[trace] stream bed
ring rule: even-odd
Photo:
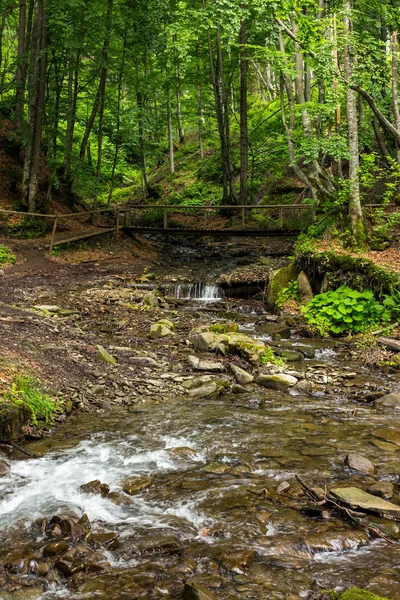
[[[398,375],[365,369],[337,346],[310,340],[292,339],[293,346],[307,344],[316,356],[290,365],[293,370],[313,369],[324,380],[339,373],[345,382],[340,393],[328,383],[326,392],[300,396],[250,385],[248,393],[193,399],[180,395],[157,396],[126,406],[114,406],[112,412],[75,413],[50,436],[28,446],[36,458],[22,458],[16,452],[9,457],[10,472],[0,479],[0,564],[6,565],[7,575],[0,574],[0,600],[15,600],[181,598],[186,581],[195,582],[210,591],[202,600],[275,599],[297,600],[326,589],[345,589],[355,585],[395,600],[400,598],[400,545],[372,537],[367,531],[310,504],[295,476],[318,488],[354,486],[367,490],[375,481],[388,481],[394,485],[393,503],[399,503],[400,419],[396,412],[379,412],[369,398],[399,389]],[[81,554],[89,567],[61,576],[68,566],[60,561],[58,570],[48,566],[60,517],[70,524],[71,551]],[[188,301],[177,310],[196,310],[205,318],[204,305],[220,296],[218,288],[202,284],[186,287],[178,282],[175,295]],[[366,476],[344,466],[347,454],[356,452],[376,464],[376,473]],[[269,342],[267,337],[256,333],[255,323],[262,309],[243,305],[241,331]],[[144,478],[143,488],[131,496],[122,492],[128,477]],[[391,529],[390,537],[400,537],[400,527],[395,521],[382,523],[375,516],[368,524]],[[104,494],[82,486],[96,480],[109,486]],[[88,522],[93,533],[80,542]],[[74,529],[81,531],[74,541]]]

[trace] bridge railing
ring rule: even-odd
[[[246,205],[221,205],[217,206],[195,205],[146,205],[130,205],[120,210],[120,226],[131,228],[158,228],[166,230],[193,229],[215,230],[222,228],[226,230],[238,228],[245,229],[296,229],[308,227],[315,219],[315,206],[311,204],[302,204],[262,205],[258,206]],[[220,216],[226,220],[220,227],[215,221]],[[181,216],[180,222],[176,220],[177,214]],[[215,220],[212,224],[211,219]]]

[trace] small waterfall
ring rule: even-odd
[[[219,301],[224,298],[224,292],[220,287],[214,284],[198,283],[188,284],[190,283],[185,283],[172,286],[171,285],[168,291],[170,295],[179,299],[199,301],[206,302]]]

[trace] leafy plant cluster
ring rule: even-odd
[[[36,380],[29,376],[23,375],[18,375],[12,384],[10,389],[6,395],[8,400],[16,404],[24,405],[30,410],[31,416],[31,423],[36,426],[41,422],[48,426],[54,423],[54,416],[60,405],[58,401],[53,399],[47,394],[44,391]]]
[[[16,259],[10,249],[5,246],[0,244],[0,267],[1,267],[6,264],[12,264],[16,262]]]
[[[299,294],[299,288],[298,283],[296,280],[289,282],[288,286],[284,288],[278,293],[277,298],[275,303],[278,309],[281,310],[287,302],[292,300],[296,302],[300,301]]]
[[[260,362],[261,365],[264,365],[268,363],[271,363],[277,366],[285,366],[285,361],[281,358],[275,355],[274,350],[273,352],[272,348],[268,348],[266,352],[262,355]]]
[[[377,302],[372,291],[368,289],[362,292],[343,286],[334,291],[330,291],[317,295],[302,311],[309,326],[320,335],[325,335],[329,334],[340,335],[351,333],[362,333],[379,324],[386,324],[390,321],[394,307],[393,306],[392,298],[386,298],[382,304]]]

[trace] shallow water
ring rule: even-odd
[[[26,460],[12,459],[11,476],[0,480],[1,560],[20,538],[21,547],[34,519],[62,512],[86,513],[96,529],[118,532],[121,548],[109,553],[110,566],[102,573],[74,583],[67,589],[49,590],[43,598],[123,598],[135,597],[130,586],[135,581],[146,597],[181,597],[183,581],[193,574],[183,568],[193,559],[195,580],[214,590],[217,598],[270,598],[305,597],[307,590],[358,585],[394,599],[399,598],[400,546],[369,540],[365,534],[336,518],[322,520],[301,513],[307,502],[294,478],[298,474],[310,485],[355,484],[365,488],[376,479],[388,479],[397,484],[400,449],[383,450],[374,445],[374,431],[383,426],[397,430],[400,418],[377,413],[373,407],[334,395],[315,398],[293,397],[279,392],[258,390],[241,396],[227,395],[221,399],[191,401],[179,399],[161,403],[149,403],[109,417],[73,417],[51,439],[32,447],[38,452],[50,449],[41,458]],[[148,491],[132,497],[132,506],[115,506],[109,499],[80,492],[80,485],[97,478],[108,483],[112,491],[120,491],[123,477],[144,474],[152,475],[153,485]],[[374,478],[352,474],[343,466],[345,455],[355,450],[378,464],[378,474]],[[170,535],[175,536],[181,548],[178,552],[148,555],[143,548]],[[318,359],[333,368],[342,369],[344,362],[330,349],[320,349]],[[399,386],[395,379],[375,380],[369,382],[375,389],[386,385]],[[176,457],[173,448],[190,447],[194,451],[191,457]],[[288,481],[292,487],[284,495],[277,494],[276,489],[281,481]],[[256,552],[250,560],[243,558],[250,549]],[[261,491],[266,488],[269,492],[266,498]]]

